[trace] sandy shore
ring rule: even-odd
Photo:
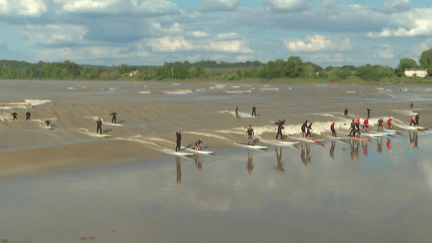
[[[265,139],[275,139],[276,127],[272,122],[286,118],[285,134],[298,134],[302,123],[306,120],[313,123],[315,137],[326,137],[329,133],[329,125],[335,120],[337,130],[343,132],[348,130],[350,120],[343,118],[342,113],[345,107],[349,107],[350,119],[358,116],[365,119],[367,106],[372,109],[371,120],[373,126],[378,118],[393,116],[395,121],[401,124],[409,124],[410,114],[408,110],[410,97],[426,97],[414,104],[421,117],[420,124],[427,127],[432,125],[427,91],[422,87],[409,86],[407,92],[398,92],[400,87],[349,86],[327,85],[257,84],[229,83],[168,83],[146,82],[83,82],[32,81],[33,87],[18,84],[11,81],[3,81],[0,85],[1,90],[0,107],[0,176],[23,174],[60,169],[66,169],[112,163],[151,159],[167,156],[173,156],[176,129],[183,132],[182,144],[187,145],[202,137],[207,148],[220,153],[229,148],[236,148],[235,142],[245,142],[245,130],[251,124],[258,135]],[[96,133],[96,120],[100,116],[104,122],[102,129],[110,138],[99,137]],[[118,113],[117,119],[118,125],[112,125],[110,114],[114,111]],[[43,122],[48,119],[52,120],[53,130],[45,129]],[[258,114],[257,118],[250,118],[251,107],[256,105]],[[236,118],[233,111],[238,105],[242,118]],[[18,113],[18,121],[12,121],[10,114],[14,111]],[[31,121],[25,121],[25,114],[29,110],[32,114]]]

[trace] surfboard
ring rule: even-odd
[[[277,146],[283,146],[292,147],[297,144],[299,144],[299,142],[292,142],[277,140],[264,140],[260,139],[261,142],[272,145]]]
[[[189,148],[185,148],[185,152],[186,151],[194,153],[201,154],[209,155],[214,154],[214,151],[202,150],[197,150]]]
[[[312,143],[319,143],[325,141],[325,139],[318,139],[308,138],[304,138],[294,137],[290,136],[291,138],[296,139],[298,140],[307,142]]]
[[[378,132],[380,133],[368,133],[370,134],[364,133],[363,136],[364,136],[376,138],[381,137],[393,136],[396,134],[394,133],[386,133],[380,132],[382,133]]]
[[[416,126],[411,126],[405,125],[393,124],[396,126],[403,129],[408,130],[418,130],[422,131],[420,130],[424,130],[428,129],[426,127]]]
[[[265,146],[262,146],[253,144],[249,144],[238,142],[236,142],[236,144],[241,146],[243,147],[255,149],[261,150],[265,150],[269,147]]]
[[[356,139],[354,140],[365,141],[370,141],[370,138],[368,137],[358,137],[354,136],[356,137],[345,136],[345,138]]]
[[[176,152],[174,150],[174,155],[183,156],[193,156],[194,154],[195,153],[186,152],[182,151]]]

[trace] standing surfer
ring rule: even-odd
[[[391,129],[392,123],[392,121],[393,117],[390,117],[387,121],[386,123],[388,127],[388,129]]]
[[[176,146],[175,150],[176,152],[180,151],[181,143],[181,131],[176,131]]]
[[[312,127],[312,123],[311,123],[306,127],[307,131],[305,136],[307,139],[308,134],[309,136],[310,137],[311,137],[311,133],[310,130],[312,130],[311,125]]]
[[[235,114],[237,118],[238,116],[238,107],[239,109],[238,105],[235,110]]]
[[[410,109],[412,112],[413,106],[414,105],[412,101],[410,105]]]
[[[51,121],[50,120],[46,120],[45,123],[47,127],[49,127],[51,123]]]
[[[411,121],[409,125],[411,126],[413,123],[415,127],[417,123],[416,122],[416,115],[412,115],[411,117]]]
[[[98,118],[97,123],[97,132],[96,133],[100,132],[101,136],[102,134],[102,123],[101,118]]]
[[[308,120],[306,120],[302,125],[301,127],[302,137],[304,137],[306,133],[306,129]]]
[[[417,113],[416,118],[416,126],[420,125],[419,124],[419,113]]]
[[[247,136],[248,142],[247,144],[249,145],[251,141],[253,145],[254,141],[253,140],[254,131],[251,125],[249,125],[249,127],[246,132]]]
[[[345,118],[348,118],[348,111],[347,107],[344,111],[344,114]]]
[[[349,136],[355,136],[356,132],[356,126],[354,120],[355,119],[352,119],[351,126],[351,130],[349,134]]]
[[[30,112],[26,112],[25,117],[26,115],[26,121],[29,120],[30,120],[31,114]]]
[[[252,114],[251,115],[256,117],[256,107],[254,107],[256,106],[252,107]]]
[[[201,137],[200,139],[196,140],[196,142],[194,144],[194,149],[197,150],[202,150],[202,143],[203,141]]]
[[[381,131],[379,130],[383,131],[383,118],[380,118],[377,123],[378,123],[378,126],[377,131]]]
[[[362,127],[364,130],[365,128],[368,133],[369,131],[369,127],[368,126],[369,122],[368,119],[369,118],[365,119]]]
[[[14,112],[11,114],[13,118],[13,120],[17,120],[17,114],[18,113]]]
[[[332,136],[336,137],[337,135],[336,136],[335,126],[335,122],[333,122],[330,127],[331,133],[332,131]]]
[[[110,114],[112,117],[112,123],[116,123],[116,115],[119,113],[114,112]]]
[[[281,138],[281,140],[283,140],[282,129],[284,129],[285,119],[282,121],[278,121],[276,124],[278,125],[277,136],[276,134],[276,139],[277,141],[279,134]]]

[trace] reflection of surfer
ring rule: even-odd
[[[364,143],[363,141],[361,142],[362,146],[363,153],[366,157],[368,153],[368,143],[366,142]]]
[[[238,117],[238,107],[239,109],[238,105],[235,110],[235,116]]]
[[[347,107],[344,111],[344,114],[345,118],[348,118],[348,111]]]
[[[302,137],[304,137],[306,133],[306,129],[308,120],[306,120],[302,125],[301,127]]]
[[[387,149],[391,152],[391,140],[388,136],[386,140],[386,145]]]
[[[18,113],[14,112],[11,114],[13,118],[12,120],[17,120],[17,114]]]
[[[381,131],[379,130],[383,131],[383,118],[380,118],[377,123],[378,123],[378,126],[377,131]]]
[[[284,172],[284,169],[282,161],[282,148],[280,148],[280,152],[278,153],[276,146],[275,148],[277,160],[277,169],[282,172]]]
[[[330,156],[330,157],[334,159],[335,146],[336,142],[335,141],[331,141]]]
[[[174,157],[176,158],[176,173],[177,175],[176,180],[177,184],[180,184],[181,182],[181,167],[180,160],[179,156]]]
[[[418,133],[414,132],[413,133],[411,137],[411,131],[409,131],[410,142],[410,146],[414,148],[414,147],[418,149]]]
[[[278,129],[276,137],[276,139],[277,141],[279,134],[281,138],[281,140],[283,140],[282,131],[282,129],[284,129],[285,119],[282,121],[278,121],[276,124],[278,125]]]
[[[354,155],[358,161],[359,158],[359,155],[360,141],[354,140],[356,141],[352,141],[354,142],[356,146],[355,147]]]
[[[332,131],[332,136],[336,137],[337,135],[336,136],[335,126],[335,122],[333,122],[330,127],[331,133]]]
[[[252,113],[251,114],[252,116],[256,116],[256,107],[254,107],[256,106],[252,107]]]
[[[249,145],[251,141],[253,145],[254,142],[253,139],[254,131],[251,125],[249,125],[249,127],[246,132],[248,141],[248,143]]]
[[[26,115],[26,121],[28,120],[32,120],[29,118],[31,117],[31,113],[30,112],[26,112],[25,117]]]
[[[112,117],[112,123],[116,123],[116,115],[119,113],[114,112],[110,114]]]
[[[195,164],[198,170],[201,171],[202,169],[202,158],[201,160],[199,154],[196,158],[195,156],[194,162],[195,160]]]
[[[248,150],[248,159],[247,163],[246,168],[249,174],[251,174],[254,167],[253,161],[253,157],[252,152],[251,150]]]
[[[305,165],[307,165],[311,163],[310,148],[310,144],[303,144],[302,142],[301,149],[301,159]]]
[[[101,136],[102,134],[102,122],[100,118],[98,118],[97,123],[97,132],[95,133],[98,133],[100,131]]]
[[[378,139],[377,142],[377,152],[381,154],[382,152],[382,137]]]
[[[176,146],[175,150],[176,152],[180,151],[181,141],[181,131],[176,131]]]

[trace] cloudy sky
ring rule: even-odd
[[[264,62],[271,60],[282,59],[286,60],[289,56],[300,56],[303,61],[311,61],[324,67],[329,66],[378,64],[396,67],[400,59],[406,57],[418,60],[423,51],[432,47],[432,0],[391,0],[385,1],[367,0],[155,0],[0,0],[0,59],[21,60],[32,62],[44,61],[48,62],[69,60],[80,64],[111,65],[125,64],[134,65],[161,65],[165,62],[212,60],[234,62],[238,61],[257,60]]]

